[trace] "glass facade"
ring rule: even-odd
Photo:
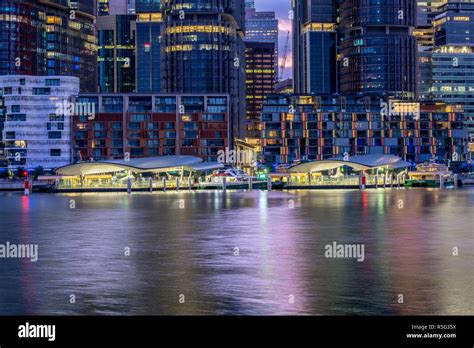
[[[275,48],[274,60],[275,70],[275,74],[278,75],[279,29],[278,27],[279,23],[275,16],[275,12],[258,12],[253,8],[247,8],[245,19],[246,21],[245,26],[246,30],[245,35],[245,41],[258,42],[266,42],[273,43]]]
[[[3,97],[3,89],[0,89],[0,167],[3,167],[7,165],[7,161],[5,148],[4,131],[4,125],[6,118],[6,116],[7,108],[5,104],[5,100]]]
[[[0,0],[0,31],[2,35],[0,39],[0,75],[66,75],[79,77],[82,91],[93,92],[97,91],[97,44],[95,34],[94,21],[96,13],[95,0],[86,0],[72,3],[66,0],[50,1],[60,6],[54,5],[44,1],[35,0],[29,1],[11,0]],[[71,17],[70,11],[75,11],[75,17]]]
[[[245,134],[245,65],[244,46],[242,38],[244,30],[244,0],[171,0],[163,4],[163,11],[165,26],[162,41],[161,79],[162,83],[162,91],[168,93],[230,93],[233,108],[232,113],[233,120],[232,137]]]
[[[337,91],[337,66],[335,63],[337,60],[337,37],[336,33],[326,32],[309,32],[305,34],[305,40],[308,44],[304,48],[304,61],[307,68],[305,72],[306,76],[306,90],[316,94],[325,94]]]
[[[441,0],[428,1],[422,0],[417,0],[417,25],[413,33],[418,43],[418,96],[420,100],[430,100],[431,76],[431,61],[434,44],[434,29],[433,25],[435,17],[438,12],[438,8],[442,2]]]
[[[341,31],[343,38],[341,46],[341,93],[346,94],[384,94],[407,98],[415,98],[417,91],[417,43],[415,38],[412,34],[412,30],[416,24],[416,0],[390,0],[386,1],[372,0],[343,0],[340,5]]]
[[[337,0],[298,0],[294,1],[293,40],[294,45],[293,56],[293,62],[294,82],[295,92],[300,93],[329,94],[338,92],[337,47],[338,40],[337,27]]]
[[[137,13],[153,13],[160,12],[161,6],[161,0],[135,0],[135,9]]]
[[[135,92],[135,31],[132,30],[136,17],[135,15],[110,15],[99,17],[97,23],[99,47],[98,45],[99,77],[99,92],[106,93],[128,93]]]
[[[474,114],[474,51],[470,51],[465,53],[443,52],[443,50],[438,50],[433,53],[432,72],[432,82],[431,93],[434,100],[463,105],[465,120],[468,126],[472,125]],[[452,66],[454,59],[458,61],[456,69]]]
[[[247,101],[246,109],[247,127],[246,142],[254,146],[258,146],[260,142],[260,129],[259,127],[262,104],[266,96],[274,93],[275,75],[274,56],[275,52],[273,43],[250,42],[246,42],[246,79]]]
[[[158,93],[162,91],[161,80],[161,71],[162,57],[161,53],[162,47],[162,30],[163,26],[162,5],[160,0],[135,0],[135,7],[137,15],[136,32],[136,62],[137,66],[136,89],[138,93]]]
[[[156,93],[161,91],[161,43],[160,43],[162,23],[160,22],[137,22],[137,47],[136,51],[137,55],[137,92],[142,93]]]
[[[472,46],[474,43],[474,3],[467,3],[459,1],[454,1],[440,8],[440,14],[437,16],[434,24],[435,28],[435,37],[434,35],[435,46],[451,46],[449,45],[460,46],[467,45]]]
[[[474,2],[470,1],[451,0],[438,8],[438,12],[433,23],[434,31],[434,45],[431,66],[431,84],[430,95],[434,100],[459,104],[463,106],[465,123],[470,133],[470,142],[474,144],[474,27]]]

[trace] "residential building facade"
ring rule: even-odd
[[[71,119],[75,116],[74,112],[68,113],[64,105],[71,105],[74,96],[79,93],[79,79],[75,77],[51,76],[8,75],[0,77],[0,104],[3,105],[5,119],[3,124],[2,141],[7,162],[9,168],[14,169],[20,167],[31,169],[41,166],[45,169],[51,169],[70,164],[72,159],[71,136]]]
[[[164,94],[99,94],[87,95],[83,94],[77,98],[77,102],[97,105],[96,114],[93,119],[83,117],[74,119],[72,131],[74,152],[74,161],[80,161],[151,157],[171,155],[190,155],[200,157],[206,162],[216,162],[218,158],[218,151],[230,146],[230,99],[228,95],[216,94],[184,94],[180,95]]]
[[[382,99],[375,97],[357,97],[294,95],[289,96],[275,95],[267,98],[264,103],[261,118],[262,125],[261,136],[262,151],[261,158],[265,163],[291,163],[302,160],[321,160],[345,155],[353,156],[368,154],[387,154],[396,155],[407,161],[421,162],[433,159],[440,161],[466,161],[467,145],[467,132],[464,128],[462,107],[444,104],[411,102],[392,99]]]

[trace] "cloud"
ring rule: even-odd
[[[257,11],[275,11],[277,15],[280,19],[288,19],[288,13],[291,8],[291,0],[255,0],[255,3]]]
[[[279,19],[279,30],[285,34],[289,31],[291,32],[292,30],[292,23],[289,19],[287,20],[283,19]],[[282,33],[280,33],[281,36]]]
[[[289,12],[291,9],[291,0],[255,0],[256,10],[259,11],[274,11],[276,15],[279,20],[279,65],[281,65],[283,60],[284,51],[287,40],[287,35],[288,31],[292,32],[292,23],[289,17]],[[292,37],[290,34],[290,39],[288,45],[287,60],[285,65],[286,67],[283,76],[285,78],[290,78],[292,75],[292,67],[293,63],[292,52]]]

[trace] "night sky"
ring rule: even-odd
[[[289,19],[289,12],[291,8],[291,0],[255,0],[256,7],[257,11],[275,11],[280,23],[279,22],[280,35],[279,48],[281,60],[285,46],[287,34],[288,30],[291,30],[291,22]],[[286,78],[290,78],[292,74],[291,69],[292,64],[291,43],[291,36],[290,39],[290,44],[288,50],[288,57],[286,65],[289,68],[285,70],[284,76]]]

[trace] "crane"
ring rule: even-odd
[[[280,66],[280,72],[279,77],[280,81],[283,81],[283,76],[286,65],[288,54],[289,43],[290,37],[290,31],[288,31],[284,50],[283,59],[282,63]]]

